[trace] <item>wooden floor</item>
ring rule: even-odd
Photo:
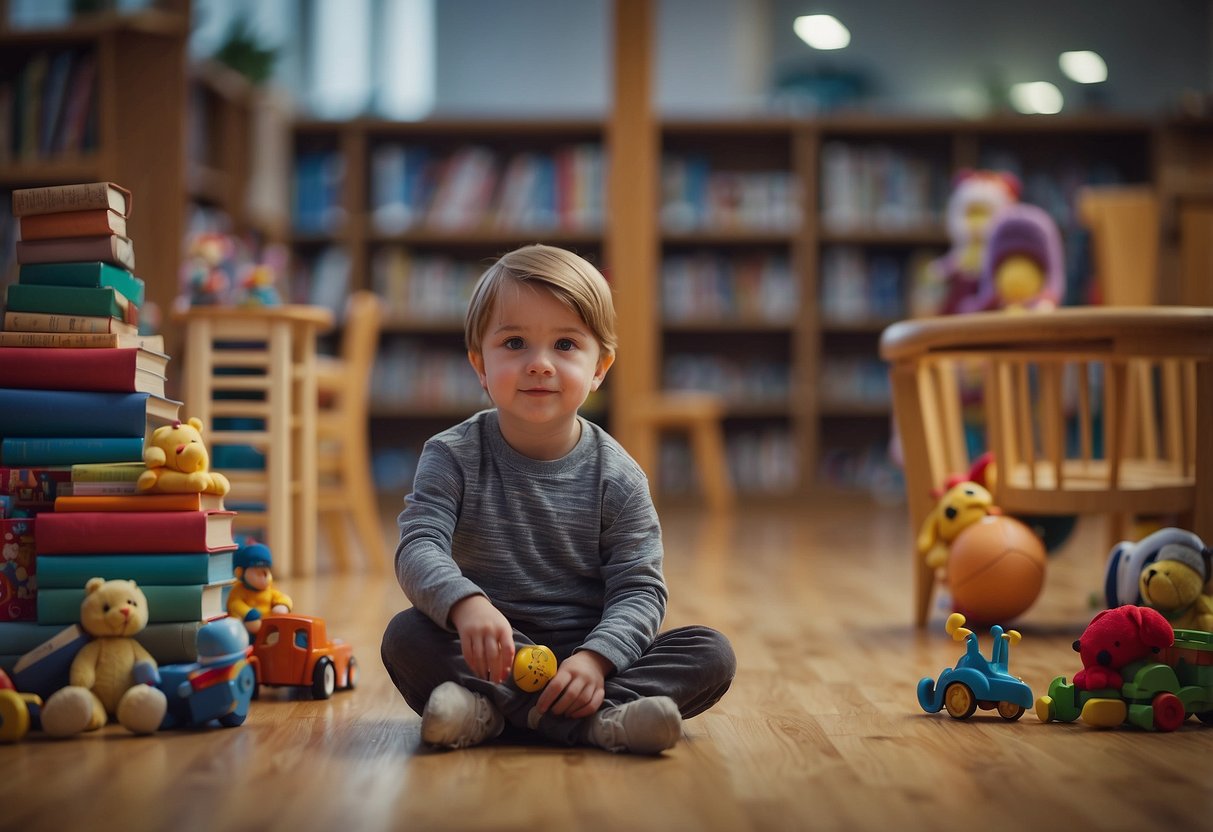
[[[326,616],[332,633],[353,642],[363,673],[360,687],[323,702],[267,690],[243,727],[134,737],[115,726],[76,740],[54,741],[33,734],[17,746],[0,747],[0,830],[341,830],[357,832],[386,829],[598,830],[975,829],[1199,829],[1213,816],[1213,730],[1191,720],[1175,734],[1092,730],[1080,724],[1041,724],[1031,711],[1015,724],[981,712],[966,723],[922,712],[915,699],[916,681],[954,664],[962,649],[942,632],[942,613],[924,633],[911,627],[909,549],[912,539],[902,508],[878,509],[865,500],[834,498],[795,509],[746,510],[730,520],[687,509],[664,511],[671,604],[667,626],[704,622],[730,635],[739,658],[736,684],[716,708],[686,723],[684,741],[658,759],[615,755],[595,750],[509,745],[435,754],[419,749],[419,721],[388,682],[377,655],[383,625],[405,602],[394,581],[346,577],[286,582],[299,610]],[[1011,668],[1040,694],[1054,675],[1071,675],[1079,666],[1071,645],[1093,613],[1088,603],[1102,573],[1101,528],[1083,525],[1065,550],[1052,558],[1040,603],[1018,623],[1025,636],[1011,656]]]

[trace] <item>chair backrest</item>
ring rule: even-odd
[[[996,313],[907,321],[891,326],[881,338],[882,355],[893,363],[895,407],[907,466],[907,476],[929,489],[939,487],[949,475],[966,472],[969,463],[960,386],[955,379],[961,365],[981,373],[979,417],[969,423],[984,433],[984,448],[994,452],[995,470],[992,490],[1000,507],[1013,513],[1166,513],[1193,509],[1200,443],[1210,444],[1209,430],[1198,430],[1198,369],[1208,374],[1213,357],[1213,310],[1171,307],[1116,308],[1066,308],[1049,313],[1012,315]],[[1149,411],[1149,423],[1135,423],[1131,414]],[[1150,395],[1150,400],[1130,407],[1130,395]],[[1213,415],[1203,411],[1199,417],[1207,422]],[[911,461],[926,471],[910,471]]]
[[[1147,186],[1086,186],[1079,191],[1077,199],[1078,216],[1091,235],[1091,247],[1102,303],[1106,305],[1127,306],[1153,305],[1159,302],[1159,259],[1160,217],[1159,200],[1153,189]]]
[[[382,301],[373,291],[359,290],[350,295],[346,307],[340,346],[341,373],[336,379],[321,384],[336,383],[331,389],[323,389],[321,393],[333,395],[335,407],[357,414],[364,420],[369,407],[370,376],[377,353],[382,321]]]

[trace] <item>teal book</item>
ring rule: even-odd
[[[32,263],[21,264],[18,282],[23,285],[34,285],[91,288],[113,288],[136,306],[142,306],[145,298],[145,283],[128,270],[100,261],[88,262]]]
[[[233,569],[233,554],[230,550],[212,553],[181,553],[147,554],[43,555],[38,557],[36,563],[39,591],[51,588],[81,588],[92,577],[135,580],[139,585],[190,585],[219,583],[231,580]]]
[[[156,427],[169,424],[178,417],[181,403],[144,392],[132,393],[93,391],[0,388],[0,437],[69,437],[77,434],[95,437],[148,437]]]
[[[32,467],[68,465],[78,463],[91,463],[141,461],[144,442],[143,436],[133,437],[7,437],[0,441],[0,465],[8,467]]]
[[[86,316],[111,316],[123,320],[131,320],[128,314],[129,302],[112,287],[91,288],[47,285],[32,285],[16,283],[8,286],[6,297],[8,312],[32,312],[66,314]]]
[[[139,585],[148,601],[149,624],[177,622],[195,622],[226,614],[226,604],[233,580],[220,583],[185,585]],[[37,614],[39,624],[73,624],[79,619],[81,603],[84,597],[84,588],[40,588],[37,594]]]

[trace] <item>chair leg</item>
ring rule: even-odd
[[[733,502],[733,491],[730,478],[722,428],[717,420],[694,424],[691,429],[695,455],[706,500],[709,506],[716,511],[725,511],[731,509]]]
[[[345,450],[342,467],[342,482],[349,500],[349,512],[362,553],[365,568],[373,574],[382,574],[386,569],[387,563],[382,524],[379,515],[377,499],[374,489],[365,437],[352,437]]]
[[[320,519],[332,553],[335,570],[343,573],[349,571],[351,563],[351,552],[348,543],[348,535],[345,521],[345,513],[340,506],[324,507],[320,512]]]

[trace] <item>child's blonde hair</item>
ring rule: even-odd
[[[617,345],[616,318],[610,286],[598,269],[581,257],[565,249],[539,244],[519,248],[504,255],[485,271],[474,288],[465,317],[465,337],[467,348],[472,353],[481,353],[483,337],[497,298],[505,285],[532,283],[542,285],[584,321],[596,338],[604,355],[613,356]]]

